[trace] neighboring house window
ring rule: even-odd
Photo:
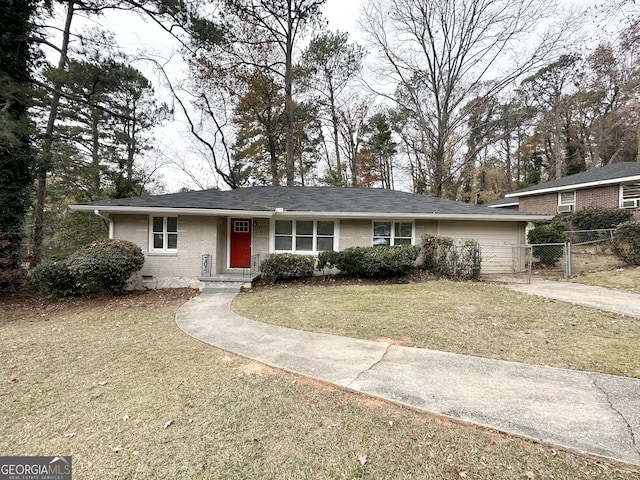
[[[152,219],[151,249],[164,251],[177,250],[177,239],[178,235],[177,224],[177,217],[172,217],[168,216],[164,217],[160,216],[154,216]]]
[[[275,250],[295,252],[302,251],[306,252],[331,251],[334,249],[334,221],[296,220],[276,220],[275,225]]]
[[[635,208],[640,206],[640,183],[636,183],[632,184],[622,185],[622,193],[621,208]]]
[[[575,190],[570,192],[560,192],[559,194],[558,213],[569,213],[575,211]]]
[[[412,244],[413,232],[413,224],[410,222],[374,222],[373,227],[373,246],[390,245],[388,246],[397,245]]]

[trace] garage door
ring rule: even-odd
[[[504,273],[518,271],[526,268],[526,251],[519,247],[525,243],[525,222],[458,222],[452,221],[439,223],[438,235],[460,240],[472,239],[477,241],[480,245],[481,256],[482,260],[481,267],[482,274]]]

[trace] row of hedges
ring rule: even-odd
[[[130,276],[142,268],[145,259],[142,250],[136,245],[130,242],[121,240],[101,240],[86,245],[64,260],[39,265],[30,272],[33,285],[42,295],[58,297],[76,296],[89,293],[105,293],[116,294],[123,291]]]
[[[265,281],[273,283],[286,280],[310,278],[317,272],[325,272],[329,270],[337,270],[342,277],[371,278],[377,279],[401,277],[412,273],[417,267],[439,276],[460,279],[478,279],[480,275],[480,254],[477,242],[469,241],[456,245],[452,238],[424,235],[422,247],[410,245],[365,247],[354,247],[339,251],[320,252],[317,259],[311,256],[288,254],[274,254],[265,259],[261,264],[261,272]]]
[[[404,276],[410,273],[414,269],[414,265],[420,252],[420,247],[409,245],[395,246],[355,247],[337,252],[322,252],[318,257],[318,270],[329,269],[333,268],[338,269],[343,276],[352,277],[377,278],[390,278]]]

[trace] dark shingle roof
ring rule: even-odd
[[[565,189],[568,187],[576,187],[587,184],[610,183],[614,183],[618,179],[633,177],[640,177],[640,162],[621,162],[614,163],[588,171],[572,175],[530,187],[524,188],[508,194],[507,197],[514,197],[523,196],[541,190]]]
[[[252,211],[262,211],[269,212],[280,208],[290,212],[318,212],[378,214],[421,214],[514,216],[513,212],[421,195],[385,189],[336,187],[274,187],[267,186],[245,188],[227,191],[213,190],[196,191],[154,196],[101,201],[84,204],[82,209],[124,207],[123,211],[132,208],[171,208]]]

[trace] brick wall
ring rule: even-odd
[[[195,216],[178,216],[178,250],[174,252],[149,252],[149,215],[115,215],[111,217],[114,222],[114,238],[127,240],[137,244],[145,254],[145,263],[140,273],[142,276],[165,277],[190,277],[197,278],[201,273],[202,254],[212,254],[212,265],[217,265],[217,258],[218,222],[215,217]]]
[[[548,193],[544,194],[520,197],[519,200],[519,211],[533,214],[550,215],[557,215],[558,194],[554,192],[555,193]]]
[[[576,191],[576,210],[580,210],[591,207],[612,208],[619,208],[619,196],[620,186],[615,185],[611,186],[585,189]]]
[[[608,186],[576,190],[576,211],[591,207],[614,208],[619,208],[619,186],[618,185]],[[535,214],[552,215],[557,215],[558,197],[558,192],[554,192],[537,195],[519,197],[519,211]]]

